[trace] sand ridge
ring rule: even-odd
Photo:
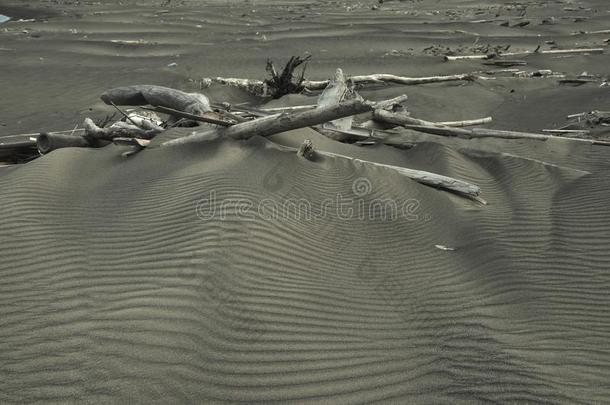
[[[566,166],[572,162],[552,151],[573,147],[562,143],[536,145],[538,157],[556,166],[518,157],[535,143],[483,142],[512,155],[460,151],[440,143],[423,144],[409,151],[368,149],[333,143],[329,150],[387,163],[415,165],[479,183],[490,204],[486,208],[382,170],[334,158],[312,163],[266,146],[267,140],[257,138],[244,142],[216,140],[198,147],[154,147],[126,160],[120,157],[122,148],[58,150],[27,165],[2,171],[2,206],[2,312],[2,402],[31,401],[316,402],[442,402],[478,401],[578,403],[603,401],[607,393],[599,389],[610,372],[601,359],[605,358],[607,288],[606,219],[607,181],[598,173],[608,168],[604,153],[587,147],[577,151],[590,156],[587,174]],[[354,198],[353,181],[365,177],[372,186],[364,201],[380,198],[418,201],[413,217],[348,219],[331,210],[322,220],[302,220],[286,211],[283,217],[246,216],[230,204],[222,217],[205,215],[211,207],[199,205],[214,191],[217,209],[225,199],[245,199],[254,203],[305,199],[315,206],[336,193]],[[274,142],[309,137],[320,145],[330,141],[308,130],[274,136]],[[456,251],[440,251],[435,244],[453,247]]]

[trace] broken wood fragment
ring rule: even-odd
[[[325,108],[337,105],[349,96],[350,91],[348,87],[342,70],[337,68],[334,80],[330,82],[319,97],[317,105],[321,108]],[[342,130],[347,130],[351,128],[353,121],[353,116],[349,116],[321,124],[321,128],[333,130],[335,129]]]
[[[297,152],[297,155],[304,158],[308,160],[312,160],[313,159],[315,154],[312,141],[306,138],[300,146]]]
[[[79,135],[71,135],[54,133],[47,133],[43,132],[38,135],[36,142],[37,148],[40,154],[46,154],[56,149],[68,147],[89,147],[93,145],[84,137]]]
[[[119,121],[115,123],[111,126],[106,128],[99,128],[90,118],[86,118],[83,125],[85,129],[85,136],[90,140],[92,139],[107,140],[111,141],[115,138],[131,138],[135,137],[145,139],[151,139],[159,133],[161,132],[156,129],[145,130],[134,125]]]

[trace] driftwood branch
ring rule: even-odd
[[[471,81],[476,78],[473,74],[462,74],[443,76],[417,77],[405,77],[389,74],[377,74],[353,76],[345,79],[355,85],[362,86],[372,84],[386,84],[413,85],[453,81]],[[233,87],[239,88],[249,93],[261,96],[269,96],[268,84],[259,80],[217,77],[202,79],[202,83],[206,86],[216,83]],[[309,80],[305,80],[301,83],[303,88],[310,91],[318,91],[326,89],[332,80],[313,81]]]
[[[436,122],[432,122],[411,117],[405,112],[393,112],[382,109],[375,109],[373,116],[375,121],[394,126],[412,125],[433,126],[460,127],[474,126],[492,122],[493,121],[492,117],[487,117],[478,119],[459,121]]]
[[[560,139],[586,143],[596,145],[601,145],[610,146],[610,142],[600,141],[589,139],[566,137],[561,137],[552,135],[522,132],[477,128],[470,129],[449,127],[434,125],[430,125],[412,124],[405,121],[405,117],[412,121],[412,118],[386,111],[376,109],[375,114],[376,119],[391,123],[416,131],[436,135],[451,137],[456,137],[465,139],[482,138],[522,139],[531,139],[543,141],[551,139]]]
[[[467,74],[462,74],[443,76],[417,77],[404,77],[391,74],[377,74],[352,76],[345,79],[355,85],[380,84],[416,85],[423,84],[443,82],[454,81],[474,81],[474,76],[469,73]],[[326,88],[330,82],[330,80],[326,80],[324,81],[308,81],[304,82],[305,87],[310,90],[322,90]]]
[[[478,186],[458,179],[425,171],[410,169],[402,167],[363,160],[340,154],[315,149],[315,154],[335,158],[346,159],[351,161],[384,168],[394,171],[402,175],[425,185],[444,190],[449,191],[458,195],[474,200],[483,204],[488,203],[480,197],[481,190]],[[299,153],[303,147],[303,145],[298,149],[281,145],[275,145],[275,147],[281,150]],[[312,144],[311,149],[314,149]]]
[[[127,105],[148,105],[164,107],[197,115],[212,111],[209,101],[204,95],[197,93],[188,93],[175,89],[153,85],[136,85],[116,88],[107,91],[102,94],[101,98],[106,104]]]
[[[235,139],[247,139],[253,136],[257,135],[265,137],[278,133],[300,128],[318,125],[330,121],[348,116],[360,114],[372,110],[375,104],[358,100],[353,100],[333,106],[318,108],[302,112],[277,114],[234,125],[230,127],[197,133],[181,138],[165,142],[163,145],[167,146],[195,142],[207,139],[215,133],[222,136],[231,137]]]

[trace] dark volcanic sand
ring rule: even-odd
[[[59,150],[25,165],[0,168],[0,402],[89,403],[366,403],[607,403],[610,396],[610,273],[609,148],[564,141],[464,140],[412,135],[420,143],[408,151],[385,146],[367,148],[337,143],[307,129],[243,142],[217,140],[202,145],[162,148],[155,145],[125,160],[123,147]],[[372,3],[175,2],[32,2],[0,1],[0,13],[15,18],[0,26],[0,134],[72,128],[87,116],[99,118],[112,111],[97,98],[108,87],[146,82],[196,91],[203,76],[262,77],[267,56],[279,60],[308,51],[314,56],[308,70],[310,79],[328,78],[338,66],[348,74],[391,73],[413,76],[469,72],[482,69],[480,61],[442,63],[442,57],[422,52],[433,44],[469,52],[474,44],[512,45],[511,51],[532,49],[550,39],[562,47],[604,46],[609,34],[571,34],[610,28],[607,1],[533,2],[525,9],[500,2],[386,2],[373,11]],[[577,87],[559,86],[556,79],[503,79],[362,91],[375,100],[407,92],[412,115],[431,120],[452,120],[494,116],[492,127],[534,131],[563,125],[565,115],[594,109],[609,110],[608,88],[595,83]],[[375,199],[416,202],[407,218],[346,218],[331,209],[323,219],[243,217],[234,205],[224,218],[202,218],[201,202],[213,193],[216,199],[246,199],[252,203],[305,199],[317,208],[329,197],[359,198],[368,208]],[[333,157],[311,162],[273,148],[270,141],[297,147],[304,138],[312,139],[317,148],[366,160],[437,172],[480,185],[487,207],[414,182],[385,169]],[[565,57],[529,56],[527,69],[551,69],[569,74],[608,74],[609,54]],[[239,91],[216,87],[205,91],[215,101],[254,101]],[[293,96],[275,103],[314,102],[315,97]],[[370,182],[368,193],[355,195],[355,180]],[[499,26],[506,20],[512,25],[524,20],[532,23],[519,29]],[[557,25],[540,25],[545,17],[554,15]],[[191,131],[182,130],[162,135],[164,139]]]

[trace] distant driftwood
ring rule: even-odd
[[[476,78],[472,73],[454,75],[421,77],[406,77],[389,74],[377,74],[353,76],[345,78],[347,82],[357,86],[386,84],[413,85],[432,83],[456,81],[471,81]],[[209,87],[211,84],[216,83],[233,87],[239,88],[251,94],[264,97],[269,95],[268,85],[263,81],[259,80],[235,78],[215,77],[217,78],[204,78],[202,81],[203,85]],[[304,80],[301,84],[304,89],[310,91],[320,91],[325,89],[330,84],[332,80],[324,80],[320,81]]]
[[[551,139],[561,139],[598,145],[610,145],[610,142],[598,141],[590,139],[560,137],[552,135],[511,131],[477,128],[469,129],[444,126],[421,120],[414,119],[404,114],[394,113],[380,109],[374,112],[374,119],[384,122],[398,125],[415,131],[442,136],[455,137],[467,139],[480,138],[524,139],[531,139],[545,141]]]
[[[599,54],[604,53],[604,48],[587,48],[585,49],[570,49],[560,50],[556,49],[550,50],[540,50],[516,52],[482,54],[470,55],[451,55],[445,56],[445,61],[473,60],[483,60],[492,59],[498,57],[504,57],[521,56],[533,54],[553,54],[557,55],[568,54]]]

